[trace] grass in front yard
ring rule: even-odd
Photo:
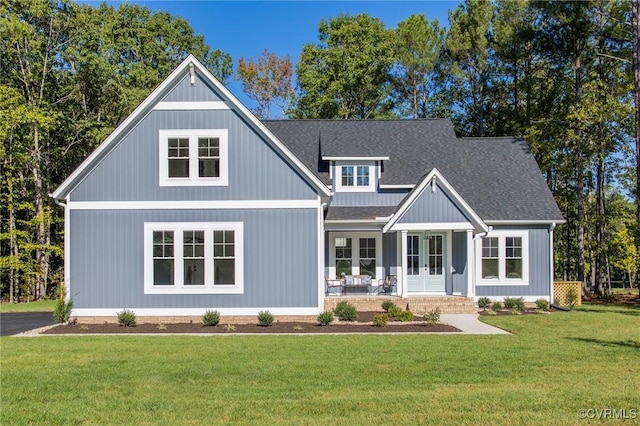
[[[52,300],[41,300],[23,303],[16,303],[12,304],[4,302],[0,303],[0,313],[23,312],[53,312],[54,309],[55,299]]]
[[[1,339],[2,403],[1,424],[341,424],[589,424],[592,420],[578,419],[578,409],[640,409],[640,377],[635,369],[640,361],[640,309],[588,305],[570,312],[545,315],[486,317],[488,323],[510,330],[514,335],[471,336],[463,335],[212,336],[90,336]]]

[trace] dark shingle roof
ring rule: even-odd
[[[388,156],[389,160],[384,162],[380,183],[384,185],[396,185],[417,184],[422,177],[436,167],[475,212],[484,220],[563,220],[562,216],[526,142],[517,138],[456,138],[451,121],[447,119],[424,119],[420,120],[288,120],[264,121],[265,125],[313,172],[326,184],[330,184],[329,173],[329,162],[321,160],[323,156],[366,157]]]
[[[394,213],[396,208],[395,206],[372,206],[368,207],[329,207],[325,220],[329,221],[344,220],[373,220],[377,217],[387,217]]]

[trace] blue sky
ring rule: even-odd
[[[203,35],[207,44],[213,49],[219,49],[230,54],[233,60],[235,69],[239,58],[257,58],[265,48],[281,57],[288,54],[295,66],[303,46],[308,43],[316,43],[318,39],[318,23],[323,19],[328,19],[339,14],[353,14],[366,13],[383,21],[387,28],[395,28],[399,22],[414,14],[424,13],[429,20],[437,18],[441,25],[448,25],[448,11],[456,8],[460,1],[161,1],[127,1],[147,6],[152,10],[163,10],[187,20],[196,32]],[[242,92],[241,85],[232,79],[228,80],[228,88],[248,106],[253,107],[252,103]],[[125,2],[119,1],[109,1],[108,3],[115,6]],[[99,2],[89,2],[97,5]]]

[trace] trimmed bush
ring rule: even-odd
[[[548,300],[544,299],[540,298],[542,299],[537,299],[535,302],[537,310],[543,311],[545,312],[549,311],[550,305]]]
[[[382,308],[385,312],[389,312],[392,307],[395,306],[396,306],[394,302],[390,300],[385,300],[382,304]]]
[[[396,318],[398,320],[401,322],[409,322],[413,321],[414,317],[413,313],[409,310],[404,310],[399,313]]]
[[[326,326],[331,324],[334,320],[334,316],[332,312],[330,311],[323,311],[325,312],[320,313],[317,318],[318,324],[321,326]]]
[[[335,315],[342,321],[357,321],[357,312],[355,307],[346,301],[341,301],[335,306],[334,311]]]
[[[501,311],[503,309],[503,305],[500,301],[496,301],[492,303],[490,309],[495,312]]]
[[[395,305],[391,306],[388,312],[391,317],[396,318],[402,313],[402,309],[396,305],[394,304]]]
[[[505,297],[504,302],[504,307],[507,309],[512,309],[510,310],[516,309],[522,312],[525,308],[525,303],[523,298],[521,297],[517,298],[513,297]]]
[[[491,299],[487,297],[482,297],[478,299],[477,303],[479,308],[487,309],[491,304]]]
[[[568,291],[566,295],[566,299],[568,303],[569,308],[572,309],[577,304],[578,298],[578,294],[576,290],[572,288]]]
[[[137,327],[137,318],[136,314],[132,311],[127,309],[125,309],[117,314],[117,321],[120,326],[129,327]]]
[[[260,311],[258,314],[258,321],[260,326],[267,327],[272,325],[274,321],[274,318],[272,314],[267,310],[265,311]]]
[[[201,322],[203,326],[217,326],[219,323],[220,319],[220,315],[219,311],[215,310],[208,310],[202,315],[201,320]]]
[[[70,314],[73,306],[73,302],[71,299],[67,302],[61,298],[56,300],[54,307],[53,316],[56,323],[66,323],[69,319]]]
[[[386,327],[389,319],[389,315],[386,313],[378,313],[380,314],[376,314],[373,318],[373,326],[378,327]]]
[[[436,308],[430,311],[424,313],[423,318],[425,322],[430,325],[434,325],[438,323],[440,321],[440,317],[441,311],[439,307],[436,307]]]

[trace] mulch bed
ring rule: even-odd
[[[336,321],[328,326],[320,326],[316,323],[300,322],[274,322],[270,327],[263,327],[256,324],[233,324],[234,330],[228,330],[224,323],[214,327],[205,327],[198,323],[176,323],[166,324],[162,327],[157,324],[140,324],[136,327],[122,327],[115,323],[97,324],[76,324],[60,325],[44,331],[43,334],[133,334],[184,333],[227,334],[238,333],[261,334],[297,334],[320,333],[422,333],[445,332],[460,332],[460,330],[452,326],[443,324],[428,325],[418,316],[413,318],[417,321],[404,323],[390,321],[386,327],[376,327],[371,324],[372,318],[378,312],[358,312],[358,322],[348,322]]]
[[[514,314],[517,315],[542,315],[551,313],[556,312],[562,312],[559,310],[554,308],[550,308],[549,312],[540,313],[533,309],[528,308],[520,312],[520,314]],[[503,310],[495,312],[495,316],[510,316],[514,315],[510,309],[503,309]],[[481,316],[490,316],[487,310],[479,310],[478,313]]]

